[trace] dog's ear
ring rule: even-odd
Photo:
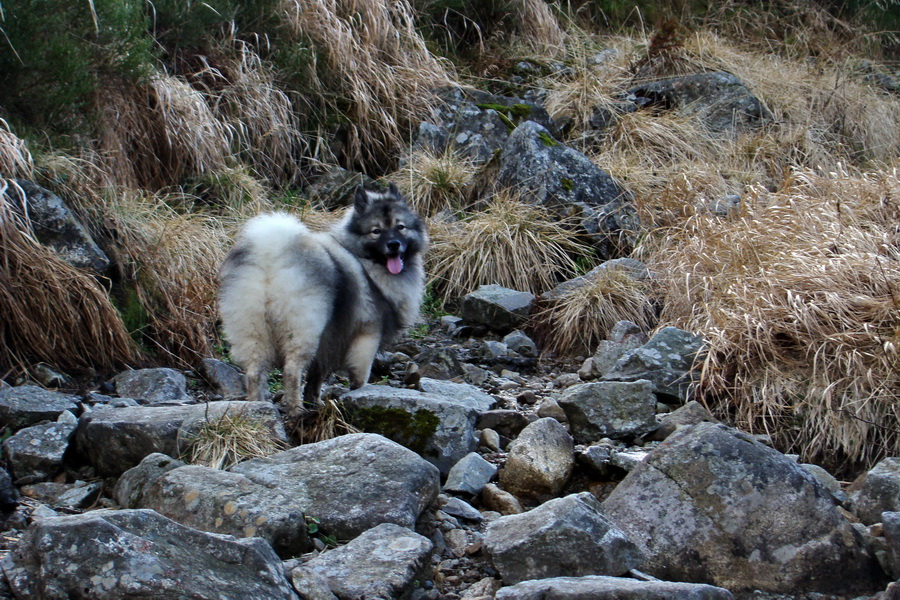
[[[398,187],[394,182],[390,182],[388,187],[388,191],[393,201],[403,201],[403,198]]]
[[[357,186],[354,198],[354,208],[357,213],[361,213],[365,211],[369,204],[369,198],[362,184]]]

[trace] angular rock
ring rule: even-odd
[[[41,482],[21,487],[23,495],[36,500],[55,509],[86,509],[96,502],[104,487],[102,482],[93,482],[77,481],[71,484],[51,482]]]
[[[588,491],[549,501],[523,514],[502,517],[488,526],[485,538],[486,547],[505,584],[509,585],[528,580],[567,576],[606,575],[618,576],[640,566],[644,556],[635,544],[600,512],[600,504]]]
[[[25,213],[31,221],[35,235],[41,243],[52,248],[68,263],[78,268],[92,270],[97,273],[104,273],[110,265],[110,260],[94,241],[88,231],[59,197],[47,190],[29,181],[17,180],[17,186],[24,194],[24,199],[14,185],[7,190],[6,196],[19,211]]]
[[[206,358],[201,363],[201,372],[206,380],[210,383],[213,389],[225,400],[236,400],[246,398],[246,388],[243,376],[239,370],[232,365],[216,359]]]
[[[602,504],[602,511],[643,548],[648,560],[641,569],[661,579],[710,583],[733,590],[758,590],[775,593],[823,592],[837,595],[870,592],[881,585],[879,568],[860,535],[841,514],[829,494],[805,469],[780,453],[735,430],[714,423],[704,423],[676,431],[623,479]]]
[[[478,454],[473,452],[468,454],[455,464],[450,470],[443,488],[446,491],[478,495],[497,471],[497,467],[484,459]]]
[[[859,477],[849,488],[852,503],[853,511],[862,522],[868,525],[881,521],[881,514],[885,511],[900,512],[900,458],[896,457],[884,458],[870,470]]]
[[[497,485],[489,483],[482,489],[481,499],[482,503],[487,509],[495,511],[503,515],[519,514],[525,511],[519,500],[512,494],[504,490],[500,489]]]
[[[524,357],[536,357],[538,353],[536,344],[532,339],[520,330],[515,330],[506,335],[502,341],[512,351]]]
[[[474,427],[478,412],[469,399],[459,401],[449,396],[424,393],[413,390],[374,385],[368,385],[340,396],[347,421],[364,432],[380,434],[409,448],[439,468],[442,474],[447,474],[452,466],[470,452],[475,451],[478,442]]]
[[[666,581],[643,581],[618,577],[600,576],[586,576],[584,577],[560,577],[521,582],[513,586],[501,588],[496,595],[496,600],[682,600],[733,600],[733,595],[728,590],[703,584],[664,582]]]
[[[76,428],[76,424],[55,422],[36,425],[22,429],[2,443],[3,453],[12,474],[18,484],[32,483],[51,479],[62,471],[64,457]]]
[[[236,537],[259,537],[266,540],[281,557],[286,558],[299,555],[312,549],[308,534],[303,508],[293,496],[254,482],[243,475],[196,465],[187,465],[163,472],[154,478],[152,483],[145,486],[146,492],[139,500],[137,508],[151,509],[181,524],[212,533],[227,534]]]
[[[212,422],[226,415],[243,415],[270,426],[270,437],[286,442],[285,433],[276,409],[269,402],[231,402],[223,401],[204,405],[148,406],[117,408],[98,408],[81,416],[76,433],[76,444],[79,452],[84,455],[101,476],[117,476],[141,462],[144,457],[157,452],[170,456],[178,456],[189,447],[192,435],[207,418]]]
[[[568,388],[557,398],[557,402],[565,412],[571,430],[576,443],[589,444],[605,437],[619,439],[639,436],[656,428],[656,397],[654,393],[654,386],[649,380],[640,380],[633,382],[602,382],[581,384]]]
[[[112,379],[119,396],[132,398],[145,405],[168,405],[191,404],[197,402],[187,392],[187,382],[185,376],[173,369],[165,368],[143,369],[122,372]]]
[[[610,175],[599,168],[585,155],[559,143],[546,128],[532,121],[526,121],[515,129],[501,150],[498,180],[501,184],[518,189],[536,204],[542,205],[562,217],[576,217],[582,230],[593,239],[604,256],[610,256],[617,246],[619,236],[638,231],[638,216],[630,200],[630,194],[621,188]]]
[[[36,386],[25,385],[0,389],[0,428],[8,427],[14,431],[45,421],[54,421],[65,411],[79,414],[79,397],[71,395],[48,391]]]
[[[692,369],[703,348],[704,343],[701,337],[673,327],[666,327],[653,336],[648,343],[626,353],[602,379],[606,381],[634,381],[645,379],[652,381],[656,388],[656,393],[663,397],[674,398],[681,402],[685,402],[691,385],[695,376]]]
[[[422,392],[442,396],[451,401],[471,407],[480,412],[491,410],[497,404],[497,400],[473,385],[440,380],[423,377],[420,381],[419,388]]]
[[[711,131],[733,136],[743,132],[755,129],[772,120],[772,115],[738,78],[728,72],[707,72],[653,81],[632,88],[627,92],[641,98],[649,99],[652,104],[668,107],[677,107],[683,111],[698,116]]]
[[[468,322],[485,326],[493,330],[503,332],[510,331],[522,326],[532,310],[535,298],[531,293],[518,291],[496,285],[483,285],[463,298],[460,313],[462,318]]]
[[[461,518],[468,521],[479,522],[484,520],[483,515],[476,509],[468,503],[456,497],[449,497],[444,504],[440,505],[440,510],[452,516]]]
[[[177,460],[161,453],[152,453],[144,458],[138,465],[128,470],[117,479],[113,492],[113,496],[120,506],[124,508],[139,508],[142,500],[146,495],[149,489],[158,477],[169,471],[185,465],[183,461]]]
[[[306,563],[305,568],[324,578],[335,595],[340,599],[357,598],[402,598],[408,596],[416,583],[429,579],[430,561],[432,542],[411,530],[392,523],[383,523],[363,533],[345,545],[320,555]]]
[[[500,473],[500,483],[504,489],[522,498],[532,498],[539,501],[557,495],[568,480],[574,466],[574,444],[571,437],[559,422],[551,418],[542,418],[527,426],[509,446],[507,461]]]
[[[257,538],[237,541],[230,537],[207,534],[178,524],[150,510],[101,510],[78,515],[45,518],[32,525],[9,556],[0,563],[16,598],[39,598],[50,600],[88,597],[102,599],[124,598],[245,600],[252,598],[297,600],[285,577],[279,559],[265,542]]]
[[[437,468],[406,448],[381,436],[373,434],[349,434],[325,441],[296,447],[266,458],[245,461],[232,468],[231,472],[244,475],[252,481],[289,496],[296,505],[303,507],[305,514],[318,519],[323,531],[340,539],[351,539],[378,524],[388,522],[412,528],[419,516],[435,499],[439,491],[439,472]]]

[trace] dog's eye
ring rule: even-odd
[[[396,229],[400,231],[401,231],[407,228],[406,227],[404,224],[401,223],[396,225]]]
[[[370,233],[373,235],[380,235],[381,233],[381,229],[377,228],[373,228]]]

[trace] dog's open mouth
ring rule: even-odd
[[[403,259],[401,254],[394,256],[387,256],[386,267],[390,273],[396,275],[402,272],[404,265]]]

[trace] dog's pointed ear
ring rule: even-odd
[[[394,201],[401,201],[403,200],[402,196],[398,187],[394,182],[390,182],[388,188],[389,193]]]
[[[357,186],[354,198],[354,208],[357,213],[362,213],[367,209],[369,202],[369,198],[362,184]]]

